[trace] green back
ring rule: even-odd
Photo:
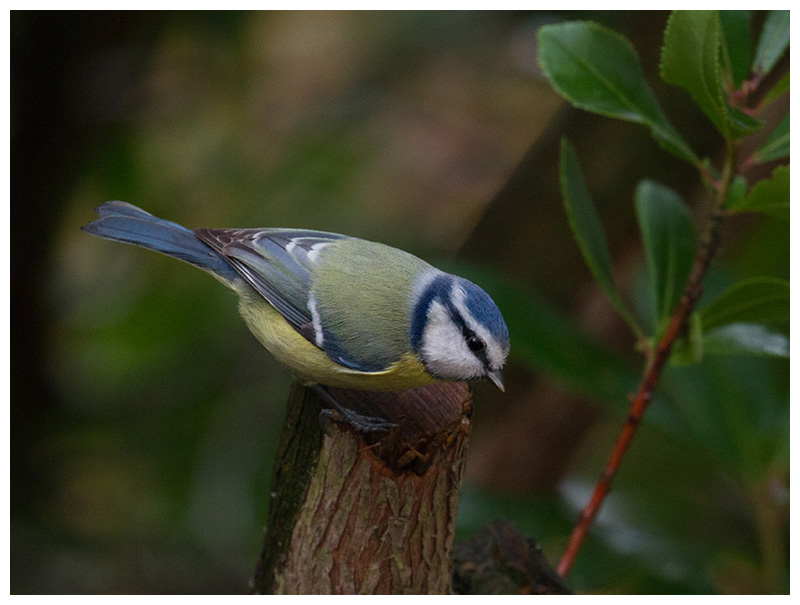
[[[411,297],[414,281],[423,273],[434,269],[429,264],[410,254],[385,245],[352,238],[348,238],[331,243],[321,253],[318,267],[312,274],[312,290],[315,296],[322,325],[333,336],[342,352],[349,357],[365,361],[374,366],[374,371],[386,368],[410,350],[409,335]]]

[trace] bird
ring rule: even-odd
[[[414,255],[388,245],[339,234],[313,230],[284,228],[202,228],[193,230],[155,216],[128,202],[109,201],[94,209],[99,216],[81,229],[101,238],[140,246],[181,260],[206,271],[239,295],[239,312],[258,341],[302,383],[314,387],[351,424],[361,430],[388,430],[395,425],[376,418],[359,415],[340,406],[325,387],[336,387],[372,391],[397,391],[445,381],[457,382],[487,379],[504,392],[503,368],[509,353],[509,332],[499,308],[485,291],[467,279],[441,271]]]

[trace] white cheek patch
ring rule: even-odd
[[[461,330],[452,320],[446,307],[435,299],[429,307],[426,326],[423,333],[420,353],[429,371],[442,378],[447,379],[463,380],[480,376],[484,373],[482,364],[467,348]]]

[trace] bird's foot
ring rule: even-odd
[[[321,410],[319,418],[320,426],[326,434],[330,434],[328,430],[331,422],[343,422],[361,433],[389,432],[399,426],[383,418],[363,415],[358,413],[339,404],[326,388],[320,385],[314,385],[314,390],[331,408]]]
[[[341,410],[327,408],[320,411],[319,419],[320,425],[326,434],[330,434],[329,429],[331,422],[341,422],[347,424],[356,430],[361,433],[390,432],[395,429],[398,425],[381,418],[362,415],[344,408]]]

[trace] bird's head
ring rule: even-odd
[[[485,291],[466,279],[439,272],[422,277],[415,290],[415,299],[411,314],[411,345],[429,373],[440,379],[448,381],[461,381],[477,379],[490,379],[499,389],[504,390],[502,369],[509,352],[509,336],[507,326],[497,306]]]

